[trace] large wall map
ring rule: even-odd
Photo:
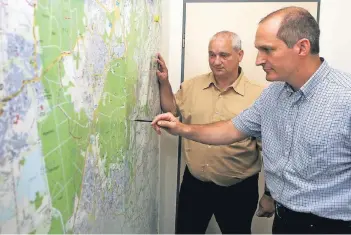
[[[160,0],[0,0],[0,233],[158,233],[159,172],[158,139],[147,123],[133,122],[134,118],[151,118],[159,112],[159,98],[153,57],[160,47]]]

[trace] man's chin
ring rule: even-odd
[[[271,81],[276,81],[274,79],[268,76],[266,76],[266,81],[273,82]]]
[[[278,78],[280,77],[274,76],[271,75],[273,74],[266,74],[266,80],[270,82],[278,81],[282,81]]]
[[[217,76],[222,75],[223,75],[227,72],[224,70],[213,70],[214,75],[219,75]]]
[[[266,81],[269,82],[287,82],[285,80],[277,78],[266,78]]]

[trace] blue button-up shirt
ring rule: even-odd
[[[351,75],[332,68],[324,61],[319,68],[303,87],[295,92],[287,83],[279,82],[272,83],[262,94],[254,104],[232,120],[236,128],[245,133],[262,139],[264,169],[266,184],[274,199],[289,209],[299,212],[309,212],[322,217],[351,221]]]

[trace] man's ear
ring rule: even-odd
[[[309,40],[305,38],[301,39],[294,45],[294,50],[296,50],[298,54],[298,55],[302,56],[306,56],[306,55],[310,54],[311,49],[311,45]]]
[[[239,62],[241,62],[243,58],[244,54],[244,51],[243,50],[239,50],[238,52]]]

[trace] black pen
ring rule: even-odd
[[[153,121],[148,120],[136,119],[132,121],[141,122],[147,122],[151,123]]]

